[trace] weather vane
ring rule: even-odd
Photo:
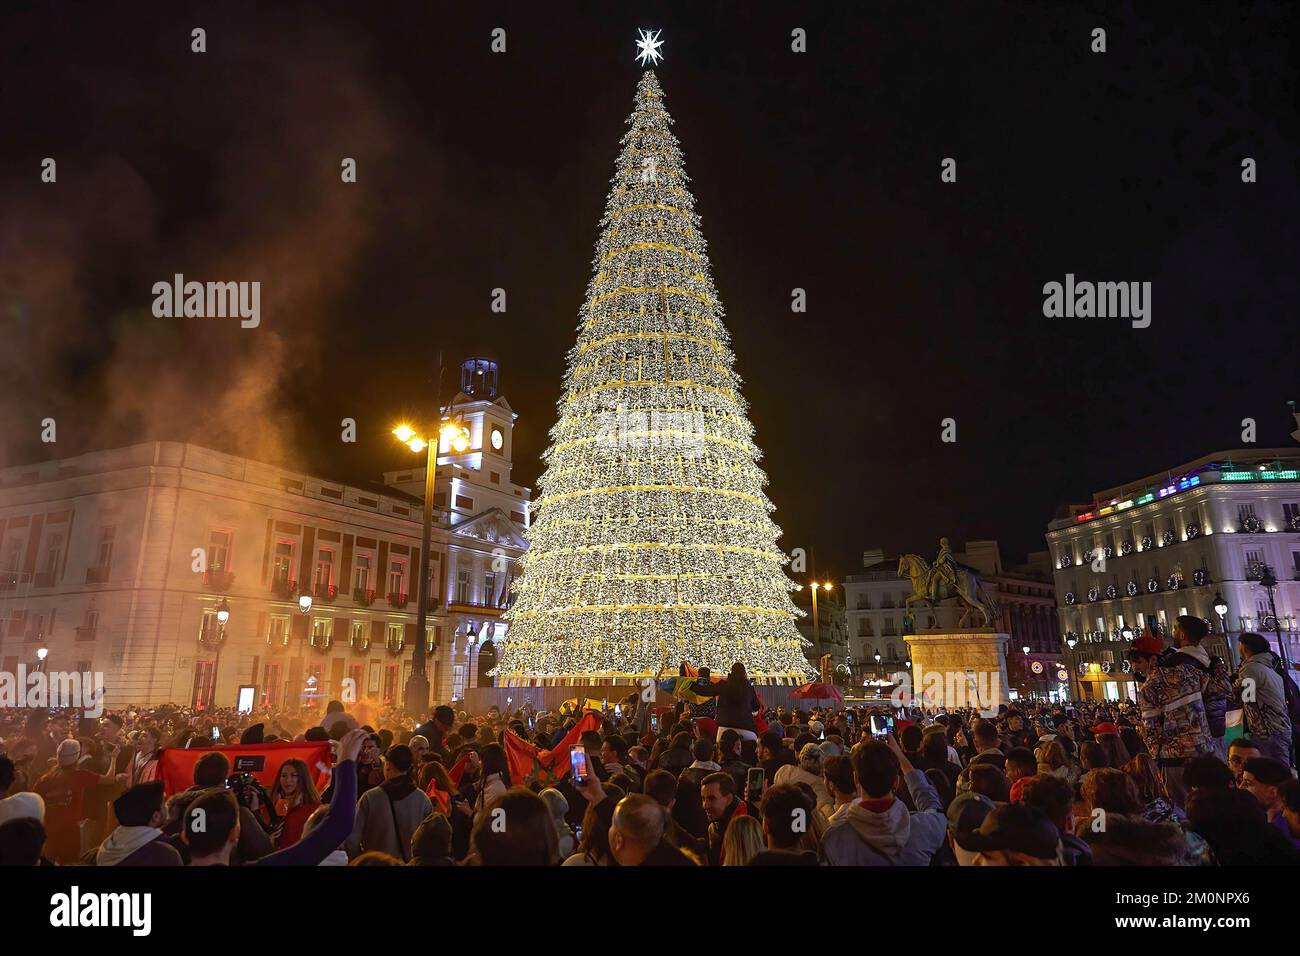
[[[648,62],[652,66],[657,64],[662,57],[659,49],[664,43],[658,39],[662,31],[656,31],[652,34],[648,30],[640,29],[640,38],[637,42],[639,52],[636,58],[644,65]]]

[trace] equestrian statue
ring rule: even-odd
[[[964,609],[957,626],[963,628],[973,613],[978,612],[981,616],[985,627],[991,626],[997,619],[997,605],[982,584],[976,572],[959,564],[953,557],[949,544],[947,537],[940,539],[940,549],[932,565],[918,554],[905,554],[900,558],[898,575],[910,579],[913,593],[905,599],[904,608],[909,611],[913,602],[921,602],[932,608],[939,603],[955,597]]]

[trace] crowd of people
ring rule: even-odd
[[[702,673],[670,707],[643,702],[640,694],[563,711],[492,707],[476,716],[442,704],[422,723],[333,701],[315,715],[194,713],[178,707],[126,708],[91,722],[71,714],[9,714],[0,729],[0,865],[189,866],[219,865],[874,866],[1294,865],[1300,862],[1300,782],[1295,777],[1289,690],[1263,638],[1242,636],[1243,665],[1236,674],[1201,650],[1203,622],[1180,617],[1170,649],[1149,633],[1134,642],[1130,656],[1141,682],[1137,702],[1021,703],[989,712],[911,707],[765,707],[739,663],[719,682]],[[269,789],[242,781],[220,743],[327,742],[332,755],[326,779],[300,758],[283,759]],[[160,751],[200,748],[190,788],[167,796],[159,770]],[[523,777],[508,755],[508,734],[555,759]],[[1227,740],[1226,713],[1241,707],[1247,734]],[[569,741],[587,755],[582,778],[569,771]]]

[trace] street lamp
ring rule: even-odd
[[[429,593],[429,555],[431,544],[438,450],[443,443],[453,454],[463,454],[472,447],[469,431],[462,420],[441,421],[436,430],[430,430],[429,440],[409,425],[402,424],[392,430],[393,435],[415,453],[426,453],[426,465],[421,546],[418,572],[416,638],[412,652],[412,671],[405,690],[406,711],[414,717],[423,718],[427,710],[430,696],[430,685],[426,669],[427,619],[429,611],[437,605]],[[440,353],[435,381],[435,403],[440,410],[441,357]]]
[[[227,601],[224,597],[221,603],[216,610],[216,617],[219,627],[224,628],[230,617],[230,609]]]
[[[1265,564],[1260,567],[1259,583],[1266,589],[1269,601],[1270,615],[1278,644],[1278,649],[1284,671],[1289,671],[1291,666],[1285,643],[1282,635],[1280,618],[1278,616],[1274,600],[1274,589],[1277,585],[1278,581],[1271,566]]]
[[[43,673],[44,670],[44,663],[49,653],[49,648],[43,645],[36,650],[36,652],[38,659],[38,670]]]
[[[299,596],[298,603],[299,611],[304,614],[310,613],[313,603],[313,596],[308,593],[304,593]]]
[[[814,643],[820,648],[821,645],[818,612],[817,597],[819,587],[829,592],[833,588],[833,584],[830,582],[821,583],[814,581],[809,583],[812,597],[812,606],[814,637]]]

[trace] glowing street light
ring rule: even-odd
[[[812,606],[814,637],[814,642],[820,646],[820,635],[818,611],[817,597],[819,588],[823,589],[829,592],[833,589],[833,584],[829,581],[822,583],[813,580],[809,585],[812,598]]]
[[[444,422],[440,429],[440,435],[451,451],[457,454],[464,454],[470,447],[470,438],[468,428],[461,422],[457,420]]]
[[[221,603],[216,610],[216,618],[219,626],[223,628],[228,623],[230,616],[230,609],[227,601],[224,597]]]
[[[311,594],[305,593],[299,596],[298,603],[299,609],[301,613],[306,614],[310,612],[313,602],[313,598]]]

